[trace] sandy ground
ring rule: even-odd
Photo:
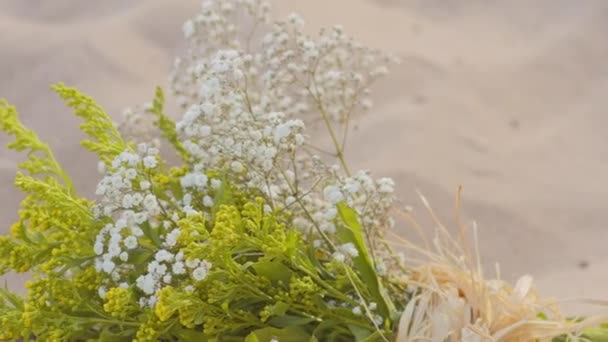
[[[375,47],[395,52],[403,60],[376,89],[376,110],[360,120],[359,129],[353,136],[349,158],[355,166],[372,170],[376,175],[395,177],[403,203],[416,203],[416,189],[424,193],[440,215],[448,220],[453,214],[454,195],[459,183],[463,186],[465,216],[479,222],[481,252],[488,266],[500,261],[503,278],[512,279],[527,272],[534,275],[543,294],[565,297],[590,297],[608,299],[608,226],[608,40],[608,3],[600,0],[582,2],[562,0],[513,1],[399,0],[275,0],[275,12],[282,16],[294,10],[304,15],[311,32],[338,22],[357,38]],[[181,46],[181,23],[195,12],[199,1],[149,1],[0,0],[0,94],[18,107],[24,121],[50,143],[83,194],[91,194],[96,182],[94,159],[78,146],[77,121],[47,87],[60,80],[91,94],[117,119],[124,107],[149,101],[155,85],[164,85],[172,59]],[[15,220],[20,196],[11,186],[19,155],[0,149],[0,225],[4,231]],[[21,278],[9,276],[9,285],[18,289]]]

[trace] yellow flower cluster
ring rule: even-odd
[[[136,303],[133,295],[130,290],[124,288],[118,287],[114,287],[107,292],[105,296],[105,303],[103,306],[105,312],[109,313],[112,317],[125,319],[130,313],[136,310]]]

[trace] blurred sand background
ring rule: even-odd
[[[608,8],[608,2],[601,0],[574,1],[560,0],[513,1],[399,0],[275,0],[275,12],[282,17],[295,10],[303,15],[312,34],[323,26],[342,24],[347,32],[369,45],[396,53],[403,60],[375,89],[375,111],[360,119],[358,131],[353,135],[349,158],[356,166],[372,170],[375,175],[394,177],[403,203],[417,203],[416,190],[422,191],[443,218],[452,218],[456,188],[462,183],[466,219],[478,221],[482,256],[489,267],[500,261],[503,278],[512,280],[523,274],[533,274],[543,294],[562,297],[594,297],[608,300]],[[138,1],[26,0],[0,0],[0,95],[19,108],[23,121],[50,143],[83,194],[92,194],[97,180],[95,160],[78,145],[77,121],[47,86],[59,81],[76,86],[95,98],[118,120],[123,108],[151,100],[155,85],[165,85],[173,57],[183,44],[180,25],[198,9],[199,1],[142,0]],[[0,228],[4,232],[16,218],[20,196],[12,185],[17,163],[22,157],[3,148],[0,152]],[[8,278],[11,288],[20,288],[21,276]],[[0,136],[3,147],[9,139]]]

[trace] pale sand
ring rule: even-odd
[[[355,166],[372,170],[375,175],[395,177],[402,202],[413,205],[422,216],[415,189],[419,189],[447,222],[452,218],[455,190],[462,183],[466,217],[478,221],[482,256],[489,269],[500,261],[503,278],[512,279],[527,273],[534,275],[543,293],[563,297],[581,296],[608,299],[608,226],[608,114],[608,40],[608,3],[601,0],[581,2],[548,0],[503,2],[439,0],[314,0],[298,1],[276,0],[276,11],[282,15],[298,10],[307,20],[308,30],[339,23],[352,35],[372,46],[395,52],[403,60],[375,90],[375,111],[359,120],[359,130],[353,134],[349,158]],[[77,121],[47,87],[54,82],[63,81],[93,95],[117,119],[124,107],[149,101],[155,85],[164,85],[173,57],[181,45],[181,23],[194,13],[199,1],[120,1],[84,2],[75,0],[45,1],[0,0],[0,94],[18,107],[24,121],[50,143],[83,194],[90,194],[96,183],[94,158],[78,147]],[[0,226],[9,227],[16,217],[20,195],[11,186],[20,155],[0,149]],[[578,266],[583,260],[590,265],[586,270]],[[9,282],[14,289],[19,282],[12,277]]]

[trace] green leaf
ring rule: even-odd
[[[374,265],[364,241],[362,229],[358,221],[357,214],[355,210],[349,207],[344,203],[338,203],[337,208],[344,225],[338,225],[337,236],[341,243],[353,243],[358,252],[358,256],[353,258],[354,268],[360,276],[363,282],[367,285],[370,292],[378,305],[378,310],[381,315],[393,319],[397,319],[397,311],[394,304],[389,298],[376,273]]]
[[[176,334],[180,341],[197,341],[204,342],[208,341],[208,337],[201,331],[198,331],[190,329],[180,329]]]
[[[142,225],[141,224],[141,228],[144,233],[144,235],[150,239],[157,247],[162,245],[162,240],[161,242],[159,234],[157,230],[157,229],[151,227],[150,223],[146,223]]]
[[[16,294],[8,290],[7,285],[8,284],[5,284],[5,288],[0,288],[0,299],[8,301],[12,306],[12,308],[17,309],[20,311],[23,310],[24,301],[23,298]],[[1,304],[3,302],[1,301],[0,301]]]
[[[286,266],[283,263],[275,261],[260,261],[253,264],[252,266],[255,271],[259,275],[276,282],[281,281],[285,284],[288,284],[292,276],[292,271]]]
[[[273,328],[268,327],[268,328],[259,329],[254,331],[247,336],[245,340],[247,342],[269,342],[273,339],[278,339],[279,341],[300,342],[310,342],[311,335],[301,328],[297,327],[291,327],[283,329],[279,329]]]
[[[188,161],[190,158],[189,154],[180,141],[176,129],[175,122],[164,113],[164,105],[165,101],[163,91],[161,87],[157,87],[152,107],[149,112],[156,116],[156,120],[154,123],[161,131],[163,137],[171,143],[177,152],[177,153],[184,161]]]
[[[153,255],[153,251],[146,249],[136,249],[135,251],[130,254],[129,259],[130,263],[134,265],[141,265],[146,264]]]
[[[214,206],[212,212],[213,216],[219,209],[221,205],[228,205],[233,204],[234,200],[229,180],[225,177],[221,177],[221,185],[219,189],[215,192],[214,199]]]
[[[136,333],[136,329],[128,329],[117,333],[111,332],[109,328],[103,330],[99,336],[98,341],[102,342],[127,341],[131,341]]]
[[[372,335],[372,331],[360,327],[358,326],[350,325],[348,326],[356,341],[363,341],[369,338],[370,335]]]
[[[260,342],[260,341],[257,336],[255,332],[252,332],[245,338],[244,342]]]
[[[270,309],[270,313],[275,316],[280,316],[285,315],[285,314],[288,310],[290,307],[290,305],[284,302],[277,302],[277,303],[273,305]]]
[[[268,322],[271,325],[275,327],[284,328],[294,326],[303,326],[315,321],[314,318],[305,317],[290,315],[284,315],[282,316],[278,316],[270,318]]]

